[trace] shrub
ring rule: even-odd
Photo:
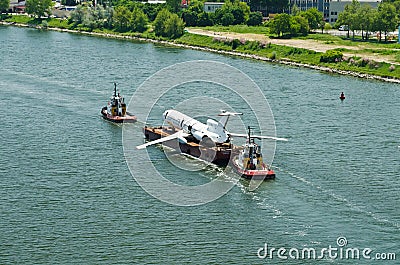
[[[368,65],[370,61],[368,58],[363,58],[359,60],[356,62],[356,65],[359,67],[364,67]]]
[[[339,51],[335,50],[329,50],[322,54],[320,58],[320,62],[330,63],[334,63],[337,62],[342,61],[343,57],[343,53]]]
[[[247,48],[250,50],[258,50],[261,46],[261,44],[257,41],[248,41],[246,44]]]
[[[249,16],[249,18],[247,22],[246,22],[248,26],[257,26],[262,24],[262,13],[260,12],[251,12]]]
[[[177,14],[173,14],[166,9],[165,8],[158,12],[158,13],[156,18],[154,22],[154,31],[156,36],[160,36],[170,38],[177,38],[183,35],[184,31],[184,23],[181,18],[179,18]]]
[[[329,24],[331,23],[325,23],[324,26],[324,30],[331,30],[332,28],[333,27]]]
[[[226,13],[222,15],[221,20],[221,24],[224,26],[232,25],[235,19],[235,17],[231,14],[233,13]]]
[[[395,70],[395,66],[394,65],[390,65],[389,70],[391,72]]]
[[[275,60],[277,57],[277,55],[275,51],[273,51],[269,57],[271,60]]]
[[[259,44],[259,48],[265,48],[268,44],[268,43],[262,40]]]
[[[43,20],[41,24],[41,25],[43,29],[47,29],[49,27],[48,22],[47,20]]]
[[[379,63],[376,62],[371,60],[370,62],[369,60],[368,67],[371,69],[376,69],[380,67]]]
[[[233,41],[232,39],[232,49],[234,50],[238,47],[239,47],[241,43],[238,39],[234,39]]]

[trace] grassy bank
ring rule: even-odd
[[[336,69],[338,73],[353,72],[383,77],[400,79],[400,66],[387,63],[376,62],[360,57],[345,58],[336,62],[326,63],[320,63],[321,53],[305,49],[272,44],[266,41],[265,42],[240,40],[236,39],[232,40],[217,36],[212,37],[187,33],[175,40],[168,40],[160,37],[156,37],[153,32],[135,33],[130,32],[126,33],[120,33],[112,30],[102,29],[97,29],[92,32],[109,37],[120,37],[139,38],[155,40],[185,45],[207,48],[217,51],[233,52],[252,55],[267,58],[276,62],[288,61],[324,68]],[[73,30],[87,32],[92,30],[73,24],[69,24],[67,20],[52,19],[40,20],[35,19],[25,16],[12,16],[6,20],[7,22],[38,26],[45,28],[49,27],[63,29]],[[257,27],[237,26],[231,27],[211,27],[219,31],[223,28],[231,30],[233,28],[237,31],[264,34],[267,28],[261,26]],[[383,49],[379,46],[374,46],[363,49],[363,52],[378,53],[400,53],[396,50],[400,45],[396,44],[389,44],[393,50]],[[347,42],[337,37],[323,34],[312,34],[309,38],[332,42]],[[345,49],[340,50],[345,52]]]
[[[371,75],[375,75],[385,77],[390,77],[400,79],[400,66],[395,66],[388,63],[376,62],[360,57],[344,57],[342,61],[330,63],[324,63],[320,62],[321,53],[305,49],[267,43],[262,43],[255,41],[248,41],[246,42],[238,40],[234,41],[225,39],[218,37],[214,37],[191,34],[185,34],[185,35],[174,41],[183,44],[212,48],[212,49],[228,51],[233,51],[265,57],[275,60],[287,60],[299,63],[307,64],[335,69],[345,71],[351,71]],[[376,52],[375,50],[370,52]]]
[[[246,33],[265,34],[269,34],[269,28],[265,26],[253,26],[241,25],[223,26],[215,25],[217,26],[212,26],[202,27],[202,29],[217,32],[227,32],[242,33]]]

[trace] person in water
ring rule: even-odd
[[[342,100],[346,99],[345,98],[344,92],[341,92],[340,99]]]

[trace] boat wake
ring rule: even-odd
[[[376,213],[369,211],[354,203],[342,196],[333,192],[332,190],[326,189],[320,186],[315,184],[308,180],[291,172],[289,172],[277,166],[272,166],[276,171],[281,172],[307,185],[317,191],[323,193],[327,195],[336,201],[342,203],[353,211],[366,215],[378,222],[387,224],[399,230],[400,230],[400,224],[381,216]]]

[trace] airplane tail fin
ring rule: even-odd
[[[228,112],[224,110],[221,110],[221,113],[217,116],[222,116],[219,122],[223,127],[224,128],[225,128],[230,116],[244,115],[242,114],[244,113],[232,112]]]

